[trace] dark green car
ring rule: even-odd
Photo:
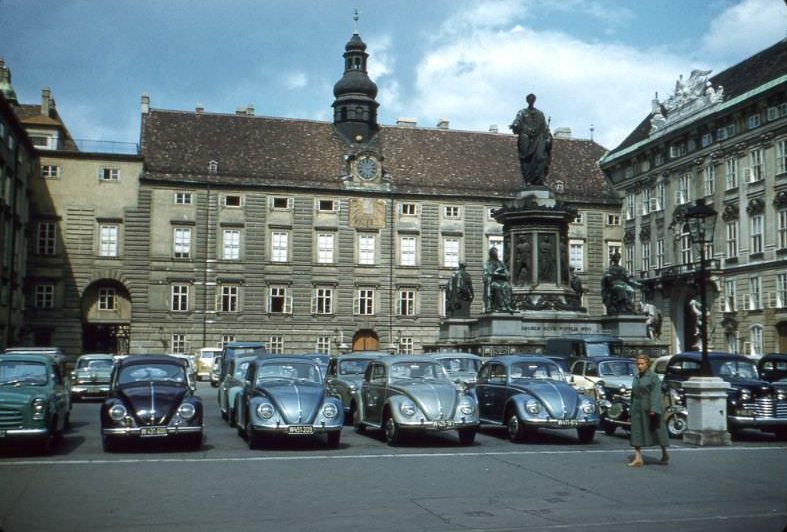
[[[0,443],[22,440],[30,440],[40,445],[42,451],[46,453],[51,450],[53,442],[59,440],[68,424],[70,404],[68,393],[60,367],[50,355],[36,353],[0,354]]]

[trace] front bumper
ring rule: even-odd
[[[0,429],[0,441],[19,438],[41,438],[49,435],[49,428],[17,428],[15,429]]]
[[[286,436],[306,436],[339,431],[342,429],[342,425],[331,424],[331,425],[316,424],[312,425],[306,424],[299,425],[281,424],[261,425],[255,424],[250,426],[254,434],[281,435]]]
[[[579,419],[556,419],[548,418],[544,419],[538,418],[530,418],[522,420],[523,424],[539,428],[558,429],[573,429],[585,427],[597,427],[599,423],[599,419],[594,417],[595,418]]]
[[[106,436],[121,437],[151,438],[160,437],[168,437],[198,433],[203,432],[203,426],[158,426],[154,427],[146,426],[141,427],[110,427],[102,428],[102,435]]]
[[[463,429],[479,429],[480,423],[477,419],[469,420],[466,419],[457,421],[453,420],[446,420],[432,421],[423,419],[417,420],[404,420],[398,421],[399,429],[404,430],[431,431],[445,431]]]
[[[77,383],[71,385],[71,395],[80,397],[87,396],[105,396],[109,394],[110,388],[109,383],[103,384],[81,384]]]
[[[737,428],[761,428],[765,427],[772,428],[787,427],[787,418],[763,417],[737,416],[727,416],[728,424]]]

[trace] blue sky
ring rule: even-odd
[[[575,137],[589,138],[592,123],[596,140],[611,150],[648,114],[654,94],[666,99],[679,76],[701,67],[717,73],[787,36],[787,8],[782,0],[248,0],[0,0],[0,53],[12,71],[12,81],[21,103],[39,103],[42,88],[50,87],[60,113],[76,139],[138,142],[141,94],[149,93],[152,107],[189,111],[202,104],[207,112],[229,113],[253,103],[258,115],[330,121],[333,85],[343,74],[342,52],[354,29],[353,10],[359,9],[358,31],[368,46],[370,75],[379,86],[380,122],[391,126],[400,117],[415,118],[419,126],[432,127],[445,117],[453,129],[485,131],[493,124],[505,132],[529,91],[538,95],[537,106],[550,117],[552,127],[570,127]]]

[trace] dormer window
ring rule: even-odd
[[[208,162],[208,173],[211,174],[217,174],[218,170],[218,161],[212,160]]]

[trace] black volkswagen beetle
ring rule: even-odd
[[[120,441],[174,439],[183,443],[185,447],[195,450],[201,448],[203,436],[203,407],[201,399],[194,395],[195,386],[191,379],[187,361],[167,355],[131,355],[117,362],[113,370],[109,397],[103,402],[100,415],[102,440],[104,451],[113,451]]]

